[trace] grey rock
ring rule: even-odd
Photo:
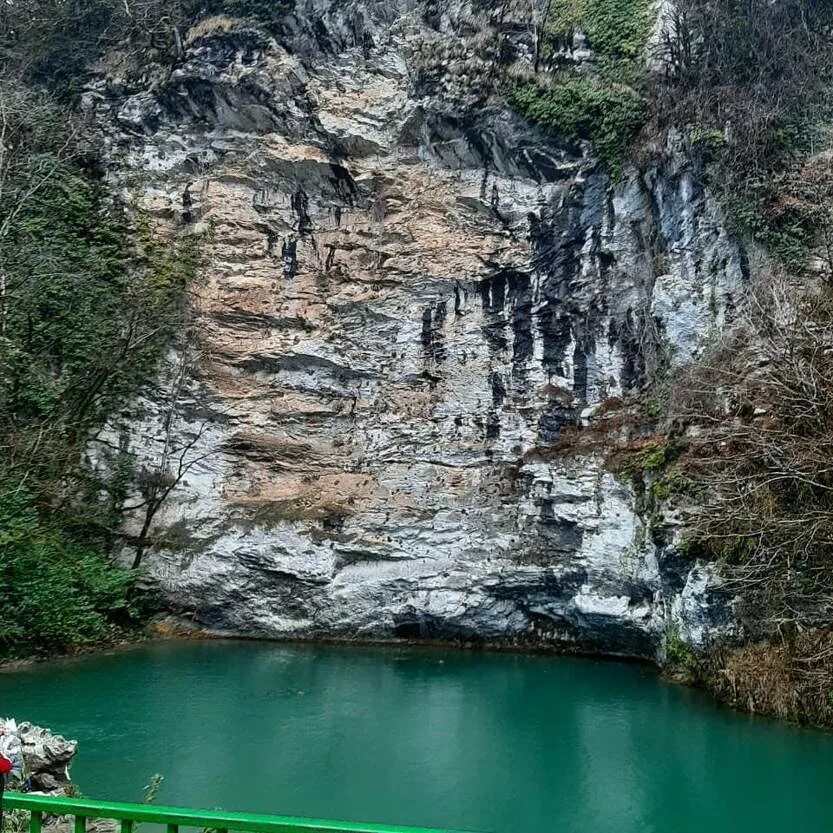
[[[53,796],[71,796],[75,794],[69,771],[71,763],[77,751],[77,741],[67,740],[48,729],[24,722],[18,726],[21,740],[24,763],[24,777],[28,779],[32,792],[41,793]],[[68,833],[74,829],[74,818],[70,816],[45,815],[43,821],[43,829],[49,833]],[[114,820],[100,819],[90,819],[87,823],[87,833],[115,833],[119,825]]]
[[[30,780],[33,790],[51,793],[63,794],[70,784],[69,766],[77,750],[77,741],[67,741],[63,736],[53,734],[50,730],[23,722],[19,727],[24,763],[24,774]]]
[[[114,463],[108,447],[128,447],[146,470],[182,465],[186,473],[154,520],[143,572],[176,607],[217,631],[266,637],[433,638],[541,643],[653,658],[661,655],[668,626],[679,619],[697,640],[726,630],[728,603],[710,589],[715,577],[653,540],[632,488],[606,471],[603,452],[563,454],[565,436],[589,426],[598,405],[643,385],[664,354],[680,364],[696,356],[708,334],[724,326],[745,280],[744,253],[725,231],[721,210],[674,138],[655,164],[612,183],[586,145],[545,134],[509,110],[492,89],[495,60],[529,61],[527,6],[509,3],[499,21],[482,4],[300,0],[281,40],[244,28],[203,28],[189,36],[185,60],[150,88],[103,76],[85,95],[85,107],[101,128],[113,180],[136,198],[168,232],[210,226],[205,273],[193,300],[199,343],[172,353],[155,386],[89,450],[92,463],[105,471]],[[171,386],[184,359],[195,368],[174,398]],[[144,521],[140,511],[127,518],[124,532],[136,534]],[[138,486],[127,503],[142,504]]]

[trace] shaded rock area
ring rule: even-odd
[[[604,453],[562,454],[564,431],[585,430],[597,408],[636,389],[661,361],[686,362],[730,315],[745,278],[744,253],[726,233],[720,208],[674,142],[653,166],[612,183],[586,145],[544,134],[508,109],[494,93],[494,68],[528,60],[530,49],[521,4],[507,3],[499,20],[481,3],[297,1],[278,37],[225,20],[189,32],[183,58],[172,71],[132,81],[107,68],[83,97],[86,111],[101,127],[112,178],[170,233],[204,233],[206,266],[194,293],[192,333],[160,375],[158,386],[107,432],[90,455],[102,469],[118,465],[113,449],[132,454],[144,472],[175,484],[153,523],[142,569],[173,605],[209,629],[261,637],[433,638],[540,644],[652,658],[659,656],[670,623],[697,645],[734,627],[716,575],[685,559],[668,540],[655,541],[631,487],[606,470]],[[138,536],[146,518],[138,508],[125,532]],[[127,504],[142,507],[145,495],[138,484]]]

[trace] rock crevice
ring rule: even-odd
[[[671,622],[698,644],[730,626],[715,577],[651,535],[632,488],[607,471],[603,454],[545,454],[601,404],[634,391],[663,357],[681,363],[696,355],[705,335],[722,325],[745,281],[743,252],[726,232],[718,203],[701,187],[692,162],[672,146],[654,166],[613,183],[586,147],[543,134],[478,86],[478,48],[495,23],[479,5],[454,1],[433,15],[428,2],[299,2],[280,39],[244,28],[203,30],[189,39],[183,61],[151,90],[102,76],[85,94],[85,107],[102,127],[112,178],[123,184],[141,182],[139,202],[162,226],[207,229],[204,278],[194,290],[194,342],[181,349],[193,358],[173,411],[165,391],[183,361],[179,353],[129,418],[113,424],[144,468],[155,469],[163,444],[186,471],[156,516],[144,570],[176,606],[221,631],[268,637],[433,637],[540,643],[656,658]],[[469,49],[470,85],[440,56],[462,45]],[[127,521],[128,534],[142,527],[139,512]],[[99,465],[108,466],[106,451],[93,452]]]

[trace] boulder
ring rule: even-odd
[[[29,723],[23,723],[19,726],[24,762],[24,771],[30,780],[32,790],[57,795],[66,795],[71,785],[69,766],[77,750],[77,742],[69,740],[46,729]]]

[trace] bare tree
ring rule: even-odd
[[[538,72],[542,53],[542,45],[546,34],[548,21],[550,17],[551,10],[553,3],[559,2],[559,0],[530,0],[531,7],[530,12],[530,19],[533,37],[534,65],[535,72]]]
[[[746,601],[752,625],[762,635],[783,633],[785,629],[828,623],[833,612],[833,446],[833,299],[827,290],[808,291],[778,274],[755,286],[749,294],[736,329],[712,353],[709,359],[692,368],[674,395],[673,417],[689,426],[688,447],[682,461],[686,472],[698,484],[700,504],[693,517],[693,536],[714,557],[721,559],[730,582]]]
[[[172,493],[184,480],[191,470],[213,456],[217,449],[202,447],[204,438],[214,421],[204,418],[195,430],[186,428],[182,418],[187,409],[186,397],[195,375],[195,370],[201,358],[192,321],[184,329],[173,363],[169,367],[167,385],[161,394],[162,406],[158,431],[147,437],[140,437],[139,441],[151,447],[160,446],[158,452],[148,455],[143,452],[144,459],[135,478],[142,499],[137,503],[122,505],[119,509],[121,516],[140,511],[142,520],[140,530],[133,540],[135,547],[132,569],[138,569],[152,541],[151,531],[158,514]]]

